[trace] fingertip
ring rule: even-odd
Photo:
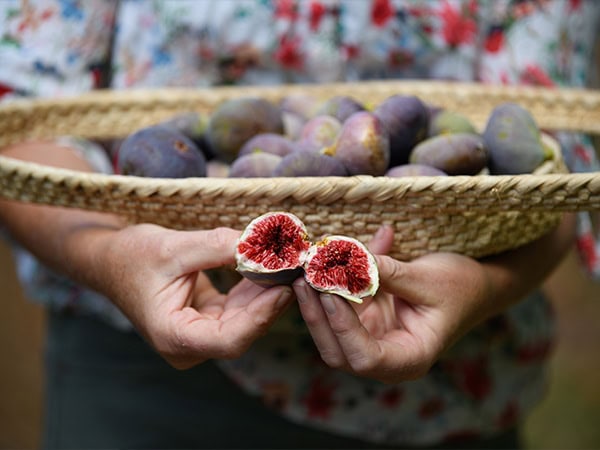
[[[320,300],[323,307],[323,308],[328,315],[333,315],[336,313],[337,309],[336,301],[332,295],[328,294],[321,294],[320,296]]]
[[[279,310],[284,308],[289,305],[292,301],[294,297],[294,292],[291,287],[283,286],[275,303],[275,307]]]
[[[393,245],[394,234],[394,230],[392,226],[388,224],[382,224],[373,236],[368,245],[370,251],[375,254],[387,254],[391,249]]]

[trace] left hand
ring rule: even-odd
[[[443,351],[482,319],[482,308],[490,294],[490,284],[482,264],[472,258],[450,253],[433,253],[409,262],[401,262],[384,255],[376,255],[380,273],[381,287],[373,299],[366,299],[362,305],[352,304],[337,296],[319,293],[313,289],[302,279],[295,281],[294,287],[304,319],[323,360],[328,365],[357,375],[391,383],[424,376]],[[370,249],[375,253],[386,253],[391,245],[391,229],[380,233],[370,244]]]

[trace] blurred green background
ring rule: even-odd
[[[600,384],[597,377],[600,372],[600,283],[591,281],[579,268],[578,257],[572,252],[559,269],[546,283],[546,287],[556,311],[558,330],[558,340],[550,368],[551,380],[547,396],[527,421],[524,433],[524,439],[528,449],[600,449]]]
[[[551,366],[551,381],[546,398],[533,413],[525,425],[523,438],[527,449],[600,449],[600,385],[597,380],[600,367],[600,282],[596,285],[585,277],[579,269],[576,256],[572,253],[546,285],[552,298],[557,312],[559,338]],[[7,248],[0,242],[0,279],[2,310],[0,317],[0,362],[0,449],[32,449],[39,448],[42,388],[42,357],[44,317],[40,308],[26,301],[15,281],[14,269]]]

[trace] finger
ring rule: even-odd
[[[177,332],[177,338],[181,346],[186,349],[197,358],[212,358],[229,359],[241,356],[256,339],[263,335],[291,302],[293,297],[291,289],[287,287],[268,289],[262,292],[251,301],[247,308],[243,308],[227,319],[209,320],[196,319],[179,325]]]
[[[417,268],[414,264],[398,261],[386,255],[375,255],[379,272],[380,282],[380,289],[381,289],[412,304],[429,304],[428,298],[426,294],[427,286],[432,282],[430,278],[436,274],[424,273]]]
[[[370,241],[367,246],[370,252],[374,254],[387,254],[391,250],[393,243],[394,236],[394,232],[393,228],[389,225],[382,225],[377,231],[373,237]]]
[[[227,301],[225,305],[225,309],[226,311],[239,309],[245,307],[256,297],[268,289],[273,289],[273,287],[269,288],[262,287],[246,279],[242,279],[237,285],[232,288],[227,296]]]
[[[321,357],[328,366],[336,368],[342,368],[347,366],[347,361],[339,344],[335,335],[332,330],[320,300],[317,292],[313,289],[302,279],[299,279],[294,282],[293,286],[298,302],[301,313]]]
[[[174,269],[179,274],[224,266],[235,263],[235,248],[241,232],[228,228],[221,227],[211,230],[189,231],[174,231],[168,235],[167,240],[163,246],[163,252],[166,260],[175,265]]]
[[[386,334],[382,339],[375,339],[361,323],[355,312],[345,300],[333,295],[323,294],[321,300],[332,330],[336,337],[348,363],[349,367],[353,373],[387,382],[394,382],[416,378],[422,374],[422,366],[420,353],[422,346],[405,330],[395,330]]]
[[[376,366],[381,357],[381,350],[377,342],[361,323],[357,314],[347,301],[337,296],[328,294],[321,294],[320,299],[321,303],[332,332],[335,337],[344,356],[344,357],[352,371],[359,374],[366,373]]]

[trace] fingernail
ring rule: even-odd
[[[375,239],[380,239],[384,237],[386,230],[384,225],[383,225],[379,227],[374,236]]]
[[[336,307],[335,302],[333,298],[330,294],[322,294],[320,297],[322,305],[328,315],[329,313],[330,315],[335,314],[336,310]]]
[[[279,297],[276,302],[276,308],[280,308],[286,305],[290,300],[292,296],[292,292],[290,288],[286,287],[281,291],[281,292]]]
[[[296,295],[298,303],[302,303],[300,304],[306,303],[307,289],[306,284],[303,282],[298,280],[293,283],[296,292],[302,294],[300,295]]]

